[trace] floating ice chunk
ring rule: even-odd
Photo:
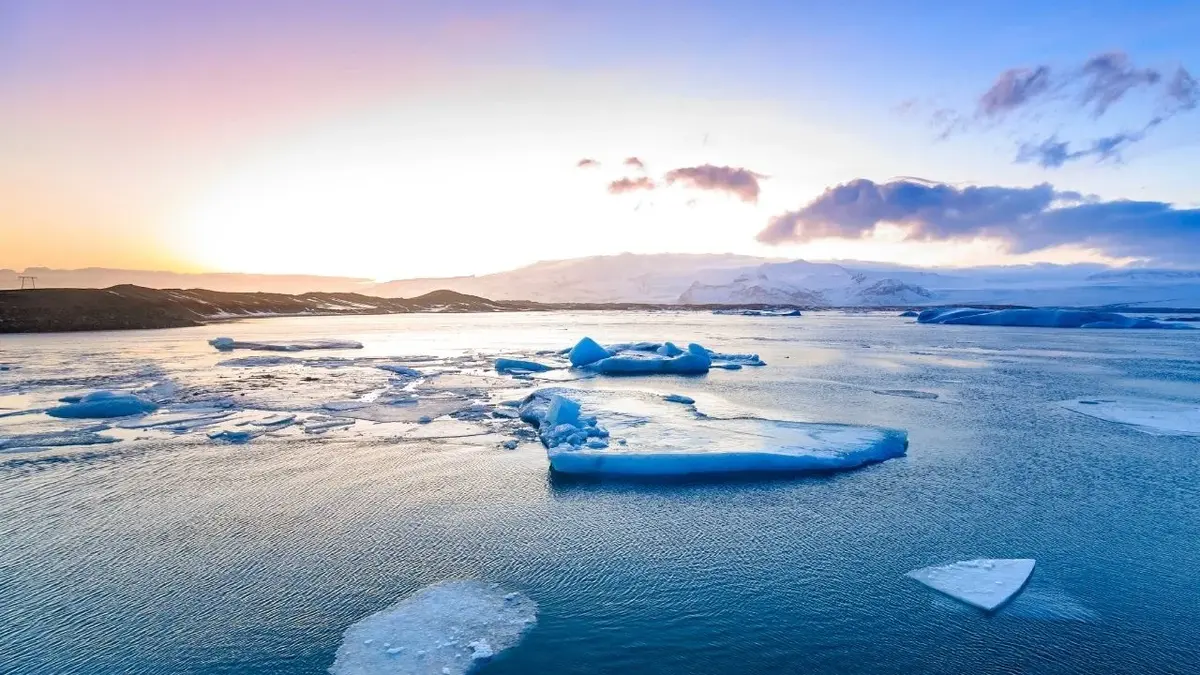
[[[678,394],[669,394],[662,397],[664,401],[686,404],[694,404],[695,400],[690,397]]]
[[[507,440],[500,445],[507,450],[515,450],[519,445],[519,441],[515,440]]]
[[[46,413],[51,416],[62,418],[109,418],[145,414],[158,409],[157,404],[145,398],[133,394],[107,391],[96,391],[83,396],[63,397],[67,404],[48,409]]]
[[[244,429],[240,430],[224,429],[208,433],[208,438],[215,441],[221,441],[233,444],[245,444],[262,434],[263,430],[259,429],[251,430]]]
[[[657,352],[663,343],[643,341],[641,342],[636,342],[616,343],[608,346],[607,351],[612,355],[624,351]]]
[[[279,343],[265,342],[238,341],[228,337],[220,337],[209,340],[209,344],[219,351],[231,351],[237,349],[243,349],[261,351],[293,352],[309,350],[327,350],[362,349],[363,345],[357,341],[332,339],[324,340],[305,340]]]
[[[1154,435],[1200,435],[1200,405],[1152,399],[1126,398],[1105,398],[1101,399],[1080,399],[1061,402],[1062,406],[1070,410],[1102,420],[1128,425],[1142,432]]]
[[[545,419],[546,423],[552,427],[564,424],[575,425],[579,422],[580,408],[579,404],[563,396],[551,395],[550,400]]]
[[[572,366],[578,367],[587,365],[608,357],[611,355],[608,350],[600,345],[590,337],[584,337],[573,347],[569,351],[567,355]]]
[[[422,377],[423,373],[413,368],[396,364],[377,364],[375,367],[379,369],[384,370],[403,377]]]
[[[185,432],[216,423],[233,414],[231,410],[216,408],[198,408],[168,411],[159,411],[145,417],[122,420],[115,423],[115,427],[127,429],[161,429],[176,432]]]
[[[673,343],[668,341],[656,350],[656,353],[663,356],[670,357],[678,356],[684,351]]]
[[[987,611],[993,611],[1007,602],[1023,588],[1033,571],[1036,561],[1032,559],[977,559],[936,566],[927,567],[907,572],[907,576],[927,586],[965,603]]]
[[[506,358],[498,358],[495,362],[495,370],[500,373],[523,373],[544,372],[552,369],[551,367],[541,363],[525,360]]]
[[[478,581],[447,581],[427,587],[387,609],[364,618],[347,628],[330,671],[334,675],[379,675],[399,673],[447,673],[457,675],[471,672],[483,662],[518,644],[526,632],[536,624],[537,604],[521,593],[508,593],[500,587]],[[376,646],[376,642],[394,645],[390,647]]]
[[[656,476],[712,473],[790,471],[830,471],[850,469],[906,454],[907,437],[904,431],[851,425],[802,423],[743,417],[728,419],[700,417],[694,409],[666,403],[660,395],[638,392],[548,389],[532,393],[521,407],[521,417],[537,429],[553,469],[566,473],[583,473]],[[548,415],[553,398],[568,398],[581,404],[581,413],[575,423],[550,424]],[[611,436],[619,439],[615,447],[605,441]]]
[[[1146,318],[1137,318],[1115,313],[1083,310],[1050,308],[992,310],[972,308],[927,309],[918,315],[918,323],[958,325],[1041,327],[1074,328],[1143,329],[1187,329],[1192,327],[1184,323],[1162,322]]]
[[[47,448],[115,443],[120,439],[99,434],[91,430],[62,430],[49,432],[12,435],[8,436],[0,435],[0,453],[27,451]]]
[[[347,418],[333,417],[322,415],[313,415],[302,421],[301,426],[306,434],[322,434],[334,429],[354,426],[358,420]]]
[[[746,353],[748,354],[730,354],[714,352],[710,350],[706,350],[715,364],[736,364],[746,366],[753,366],[757,367],[767,365],[760,358],[758,354]]]
[[[697,344],[689,344],[686,351],[674,357],[666,357],[653,353],[646,353],[641,350],[627,350],[589,365],[588,368],[605,375],[674,374],[706,374],[712,365],[712,359],[707,350]]]

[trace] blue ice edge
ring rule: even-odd
[[[784,421],[750,417],[719,419],[701,415],[693,406],[663,401],[662,396],[643,392],[614,392],[549,388],[536,391],[521,401],[520,417],[537,429],[553,471],[566,474],[641,477],[664,477],[706,474],[840,472],[906,455],[908,443],[904,430],[856,425]]]
[[[1033,308],[996,310],[964,307],[926,309],[917,315],[917,323],[925,324],[995,326],[1101,329],[1191,329],[1190,324],[1131,317],[1119,313],[1059,308]]]

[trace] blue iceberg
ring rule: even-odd
[[[590,337],[583,337],[568,353],[568,358],[572,366],[579,367],[587,365],[608,357],[611,355],[608,350],[603,347]]]
[[[745,417],[723,419],[704,416],[692,408],[665,402],[661,395],[632,391],[573,390],[553,388],[536,391],[521,403],[520,418],[536,428],[553,470],[564,473],[633,476],[669,476],[750,472],[826,472],[852,469],[907,454],[907,436],[905,431],[867,426],[794,422]],[[553,410],[571,410],[567,415],[553,414]]]
[[[500,373],[524,373],[543,372],[551,370],[551,367],[541,363],[525,360],[506,358],[498,358],[495,362],[495,370]]]
[[[939,308],[922,311],[917,318],[918,323],[929,324],[996,326],[1112,329],[1190,329],[1189,325],[1181,323],[1163,322],[1147,318],[1137,318],[1115,313],[1086,310],[1054,308],[1004,309],[997,310],[974,308]]]
[[[588,365],[587,368],[606,375],[676,374],[681,375],[703,374],[708,372],[712,365],[712,358],[707,350],[694,343],[688,345],[688,349],[674,356],[663,356],[655,351],[627,350]]]
[[[144,414],[152,412],[159,407],[154,402],[134,394],[105,391],[96,391],[83,396],[66,397],[62,400],[67,404],[48,409],[46,413],[51,416],[62,418],[110,418]]]

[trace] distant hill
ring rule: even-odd
[[[540,309],[535,303],[499,302],[446,290],[440,290],[410,299],[385,299],[354,293],[308,293],[296,295],[273,293],[233,293],[205,290],[152,289],[133,285],[121,285],[103,289],[49,289],[0,291],[0,333],[143,329],[193,326],[208,321],[244,317],[388,314],[422,312],[489,312]]]

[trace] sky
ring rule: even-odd
[[[1200,2],[994,2],[676,2],[271,0],[0,0],[0,267],[84,267],[341,275],[385,279],[489,273],[544,260],[626,252],[738,253],[786,258],[874,260],[928,266],[967,266],[1047,261],[1200,267],[1200,40]]]

